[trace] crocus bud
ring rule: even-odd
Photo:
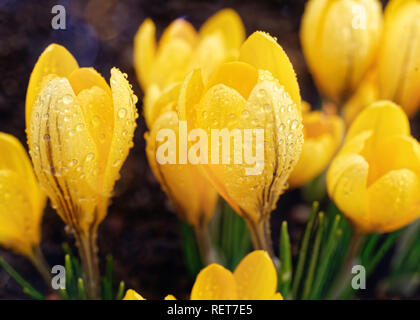
[[[291,187],[295,188],[304,185],[322,173],[327,167],[340,145],[344,134],[344,122],[339,116],[325,113],[321,111],[312,111],[308,110],[303,112],[303,123],[304,143],[302,148],[302,152],[297,163],[290,176],[288,181]]]
[[[115,182],[119,177],[119,172],[130,150],[136,125],[137,111],[135,105],[138,99],[133,93],[125,75],[115,68],[111,70],[111,86],[92,68],[79,68],[75,59],[64,47],[54,44],[46,48],[38,60],[32,72],[27,91],[26,112],[28,142],[31,158],[38,181],[51,200],[53,206],[76,238],[84,268],[89,298],[99,298],[99,280],[96,256],[96,234],[99,223],[105,218]]]
[[[5,133],[0,133],[0,149],[3,153],[0,157],[0,245],[12,250],[29,258],[34,259],[41,240],[41,223],[43,211],[46,203],[46,197],[39,187],[29,158],[20,142],[14,137]]]
[[[299,89],[293,68],[286,54],[272,37],[262,32],[255,32],[242,44],[238,61],[225,63],[220,66],[207,82],[203,81],[199,70],[190,73],[183,82],[180,92],[180,98],[177,105],[180,121],[187,121],[189,127],[200,131],[196,131],[207,140],[209,148],[200,150],[200,165],[215,188],[237,213],[244,217],[250,227],[256,248],[268,249],[267,237],[260,236],[268,232],[267,224],[271,211],[275,208],[277,200],[287,187],[287,180],[300,155],[303,139]],[[222,138],[227,148],[220,147],[218,134],[228,134],[227,140]],[[234,138],[234,147],[231,149],[230,140]]]
[[[340,105],[351,95],[374,60],[380,39],[382,27],[382,11],[380,2],[376,0],[310,0],[306,5],[302,20],[300,36],[304,54],[309,68],[317,86],[322,95]]]
[[[379,51],[378,64],[378,75],[379,97],[383,99],[389,99],[402,106],[402,107],[410,117],[417,111],[420,106],[420,1],[416,0],[409,0],[405,1],[393,0],[386,7],[385,14],[384,33],[382,43]]]
[[[354,121],[349,130],[342,148],[331,164],[327,174],[327,185],[329,194],[339,208],[351,221],[360,232],[366,233],[377,232],[381,233],[390,232],[407,225],[419,217],[420,213],[420,146],[417,140],[411,136],[408,119],[402,108],[389,101],[379,101],[364,109]]]

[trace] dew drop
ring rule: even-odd
[[[125,117],[127,113],[126,109],[122,108],[118,111],[118,115],[120,119],[121,117],[121,119]]]
[[[89,153],[86,157],[87,158],[84,160],[89,161],[93,160],[95,155],[93,153]]]
[[[73,101],[73,97],[72,96],[68,94],[67,96],[66,94],[63,98],[63,103],[65,104],[69,104]]]

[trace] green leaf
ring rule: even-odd
[[[279,253],[280,261],[278,281],[278,289],[285,299],[289,298],[289,294],[292,278],[292,261],[291,250],[290,239],[288,231],[287,222],[283,221],[281,229],[280,241],[279,246]]]
[[[315,242],[312,250],[311,261],[310,259],[308,270],[304,284],[304,289],[302,297],[304,299],[308,299],[312,286],[315,271],[317,264],[319,252],[320,247],[325,228],[324,217],[324,213],[320,212],[318,216],[318,226],[315,238]]]
[[[87,298],[86,292],[85,289],[84,282],[82,278],[78,278],[77,282],[78,294],[78,299],[81,300],[86,300]]]
[[[336,249],[342,235],[342,230],[338,228],[341,219],[341,215],[336,215],[329,232],[328,236],[327,241],[323,250],[320,257],[320,262],[316,273],[311,295],[310,298],[313,299],[318,299],[320,298],[327,280],[328,273],[330,269],[331,265],[331,260],[334,253]]]
[[[122,300],[124,296],[125,286],[125,285],[124,281],[121,281],[119,285],[115,299],[118,300]]]
[[[298,260],[295,275],[293,279],[292,290],[292,298],[296,298],[300,287],[304,269],[310,239],[314,225],[316,216],[318,210],[318,206],[319,206],[318,202],[314,202],[312,208],[302,239],[301,244],[298,255]]]
[[[46,298],[38,291],[28,282],[9,264],[6,261],[6,260],[1,257],[0,258],[0,265],[23,289],[23,292],[33,299],[38,300],[42,300]]]

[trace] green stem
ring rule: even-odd
[[[262,216],[257,222],[246,219],[247,226],[250,232],[253,244],[255,250],[263,250],[267,252],[271,258],[276,268],[279,266],[279,259],[275,256],[272,243],[270,225],[270,215],[268,214]]]
[[[363,243],[364,235],[358,232],[359,231],[354,231],[350,240],[349,250],[348,251],[345,259],[337,278],[337,282],[334,286],[331,296],[332,299],[339,299],[346,291],[349,287],[351,276],[352,275],[351,271],[354,265],[357,264],[358,259],[358,255],[362,244]]]
[[[80,257],[82,262],[82,266],[85,280],[86,288],[87,298],[91,300],[98,300],[100,297],[100,282],[99,267],[97,255],[97,247],[96,243],[97,233],[96,229],[90,234],[76,233],[76,242],[79,252]]]
[[[49,286],[50,288],[52,279],[51,276],[50,269],[41,250],[39,246],[35,246],[33,249],[33,256],[31,257],[31,261],[32,263],[41,275],[45,282],[48,288]]]
[[[207,265],[220,262],[217,252],[214,247],[213,243],[211,239],[208,231],[207,224],[201,226],[195,226],[194,231],[197,243],[203,263]]]

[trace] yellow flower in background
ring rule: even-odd
[[[290,186],[294,188],[302,186],[322,173],[327,167],[339,147],[344,134],[344,122],[339,116],[327,114],[320,111],[310,111],[310,105],[308,110],[303,110],[302,119],[303,117],[303,127],[304,141],[300,157],[288,180]]]
[[[327,174],[327,185],[329,194],[339,208],[353,223],[363,233],[377,232],[391,232],[412,222],[420,216],[420,147],[418,141],[410,135],[409,123],[406,115],[400,107],[389,101],[379,101],[364,109],[354,121],[347,135],[343,146],[339,153],[332,162]]]
[[[64,47],[53,44],[46,48],[39,58],[31,75],[27,91],[26,108],[28,142],[34,169],[41,186],[46,192],[60,216],[75,235],[83,261],[91,273],[97,262],[90,255],[95,254],[96,233],[99,223],[104,219],[115,182],[119,177],[119,171],[133,145],[132,141],[138,115],[135,105],[137,101],[124,74],[114,67],[111,71],[111,86],[92,68],[79,68],[75,59]],[[98,294],[92,292],[88,281],[88,292],[91,297]],[[92,274],[87,274],[88,279],[93,278]]]
[[[128,289],[123,299],[124,300],[135,300],[133,301],[143,300],[141,301],[147,300],[134,290],[130,289]],[[165,300],[176,300],[176,298],[172,295],[167,295],[165,298]]]
[[[216,207],[218,196],[216,191],[201,172],[199,167],[190,163],[165,164],[161,164],[156,160],[157,149],[163,143],[156,140],[160,130],[171,129],[176,135],[176,148],[178,151],[180,147],[179,130],[179,124],[177,112],[172,111],[167,111],[160,116],[154,123],[150,131],[145,135],[146,143],[146,152],[150,166],[155,176],[170,199],[175,211],[181,219],[198,229],[203,229],[212,216]]]
[[[200,67],[206,80],[220,63],[237,58],[239,48],[245,38],[245,29],[239,16],[233,9],[223,9],[208,19],[197,32],[189,22],[181,18],[174,21],[165,30],[158,43],[156,43],[155,31],[156,27],[151,19],[146,19],[142,24],[137,32],[134,42],[134,64],[140,84],[145,94],[144,105],[144,114],[149,127],[152,123],[149,115],[152,111],[151,105],[160,95],[165,88],[172,83],[182,81],[189,71]]]
[[[382,31],[382,11],[380,2],[376,0],[310,0],[306,5],[302,20],[300,37],[306,61],[321,94],[340,105],[352,94],[375,59]]]
[[[280,195],[285,190],[288,177],[299,157],[303,141],[299,88],[293,68],[286,54],[273,38],[264,32],[255,32],[242,44],[238,61],[225,63],[220,66],[207,82],[203,81],[199,70],[190,73],[183,82],[177,107],[180,121],[187,121],[189,129],[200,128],[209,138],[213,129],[243,131],[247,129],[253,130],[253,139],[256,143],[252,146],[243,146],[245,156],[246,148],[252,148],[253,154],[263,154],[263,159],[254,159],[254,167],[245,164],[249,159],[239,163],[222,163],[223,153],[219,147],[219,163],[213,164],[211,150],[200,151],[200,157],[207,157],[209,164],[200,164],[208,178],[219,193],[231,206],[239,214],[246,220],[253,235],[255,249],[265,249],[271,253],[268,232],[269,217]],[[259,143],[256,136],[256,128],[264,131],[263,141]],[[239,155],[243,161],[242,152],[232,149],[232,159]]]
[[[213,264],[205,268],[198,274],[192,289],[190,300],[284,300],[280,293],[276,293],[277,289],[277,274],[276,269],[267,252],[260,250],[256,250],[244,257],[233,273],[218,264]]]
[[[252,252],[243,258],[233,273],[218,264],[212,264],[201,270],[196,279],[192,289],[190,299],[193,300],[283,300],[282,295],[277,292],[277,273],[274,265],[266,251],[258,250]],[[127,292],[123,300],[145,300],[142,296],[130,289]],[[172,300],[176,299],[172,295],[168,295],[164,300]]]
[[[351,98],[349,98],[342,108],[342,114],[345,121],[347,127],[349,127],[358,114],[365,108],[374,102],[378,100],[378,91],[377,84],[374,72],[370,72],[361,83]]]
[[[420,106],[420,0],[393,0],[386,6],[385,15],[384,34],[379,52],[378,61],[378,75],[379,97],[382,99],[389,99],[402,106],[409,116],[413,116]]]
[[[46,197],[40,189],[36,180],[30,160],[25,150],[19,141],[14,137],[8,134],[0,132],[0,149],[3,153],[0,157],[0,244],[8,248],[33,260],[39,247],[41,239],[41,223],[43,212],[46,202]]]

